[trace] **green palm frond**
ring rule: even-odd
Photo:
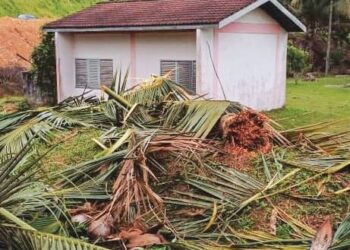
[[[36,136],[37,136],[44,140],[44,141],[48,141],[53,135],[52,131],[52,127],[45,122],[43,122],[35,118],[34,118],[18,126],[13,130],[1,136],[0,137],[0,160],[5,158],[5,159],[10,157],[14,154],[21,151],[28,142]]]
[[[6,218],[6,220],[11,222],[24,229],[32,230],[36,230],[28,224],[17,217],[9,211],[5,209],[0,207],[0,215],[1,217]],[[1,224],[0,226],[1,228]]]
[[[81,106],[75,106],[61,105],[51,108],[46,108],[41,110],[24,112],[17,115],[6,115],[0,119],[0,129],[6,133],[0,136],[0,159],[7,158],[21,150],[27,142],[35,136],[45,141],[49,141],[53,137],[55,130],[60,129],[70,128],[74,126],[92,127],[97,125],[103,127],[108,127],[112,120],[104,114],[103,110],[98,106],[81,104]]]
[[[12,130],[13,128],[13,126],[17,126],[23,122],[24,121],[33,117],[37,114],[37,112],[31,111],[24,111],[26,112],[21,112],[13,113],[2,116],[0,116],[0,133],[5,133]]]
[[[183,101],[192,99],[192,96],[187,93],[183,88],[172,81],[165,76],[163,77],[153,77],[147,80],[133,88],[132,88],[124,93],[124,98],[133,104],[141,104],[147,106],[155,105],[165,101]]]
[[[193,100],[192,100],[188,101],[176,102],[170,107],[165,115],[165,119],[164,126],[168,128],[175,128],[178,132],[185,133],[190,133],[199,138],[206,138],[220,119],[227,109],[231,104],[230,102],[226,101]]]
[[[349,214],[339,226],[336,232],[335,232],[332,245],[330,249],[333,250],[345,249],[349,249],[350,247],[350,216]]]
[[[118,168],[120,163],[124,158],[127,154],[127,150],[120,150],[115,153],[86,162],[76,165],[71,166],[65,169],[54,172],[51,177],[52,181],[58,182],[59,186],[68,188],[77,186],[87,182],[93,181],[97,184],[107,180],[114,176],[115,172]],[[108,171],[101,171],[101,168],[106,168]]]
[[[31,149],[29,144],[26,144],[21,152],[15,156],[5,162],[0,164],[0,207],[3,207],[7,200],[8,199],[19,191],[24,189],[34,184],[34,182],[30,179],[35,172],[31,171],[35,163],[35,160],[30,162],[31,163],[24,164],[30,150]]]
[[[76,250],[80,249],[89,250],[108,250],[105,248],[90,244],[81,240],[65,237],[63,236],[50,234],[11,226],[0,225],[0,248],[3,249],[26,250]]]
[[[121,95],[125,92],[127,83],[128,82],[129,72],[129,67],[126,71],[123,76],[123,71],[121,67],[119,70],[118,69],[114,75],[114,77],[111,86],[111,90],[115,91],[117,94],[121,94]]]

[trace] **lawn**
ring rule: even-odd
[[[268,113],[270,116],[286,128],[291,128],[326,121],[331,121],[350,118],[350,76],[346,77],[337,77],[323,78],[319,79],[314,82],[300,81],[297,85],[293,79],[288,80],[287,89],[287,102],[285,107]]]

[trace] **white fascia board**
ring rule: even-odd
[[[213,24],[215,25],[189,25],[167,26],[156,26],[134,27],[117,27],[95,28],[45,28],[44,31],[49,32],[72,32],[76,33],[83,32],[113,32],[121,31],[119,32],[128,31],[164,31],[185,30],[193,30],[200,29],[217,27],[217,25]]]
[[[233,22],[237,20],[254,10],[258,8],[265,3],[269,1],[270,0],[259,0],[255,2],[246,7],[230,16],[220,21],[219,26],[220,29]]]
[[[276,0],[270,0],[271,4],[272,3],[292,21],[304,32],[308,31],[307,30],[307,27],[294,15],[288,10],[280,3]]]
[[[222,20],[219,24],[219,28],[222,28],[244,16],[250,12],[258,8],[264,4],[268,2],[270,2],[273,4],[285,15],[293,22],[302,30],[303,30],[305,33],[307,29],[305,25],[295,16],[276,0],[258,0],[240,11]]]

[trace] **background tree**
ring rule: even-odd
[[[349,34],[350,0],[285,0],[284,3],[304,21],[308,29],[307,33],[302,37],[298,37],[296,43],[309,51],[314,71],[322,71],[328,68],[329,70],[331,63],[334,65],[345,60],[339,60],[340,51],[346,51],[349,47],[349,40],[345,37]],[[347,53],[343,53],[344,58]],[[332,58],[337,58],[337,60],[332,60]]]

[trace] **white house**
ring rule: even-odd
[[[159,75],[174,69],[173,78],[179,83],[200,94],[206,94],[211,98],[237,101],[256,109],[267,110],[281,107],[285,104],[287,41],[288,32],[302,32],[306,30],[304,25],[276,0],[139,0],[129,1],[125,0],[117,2],[110,1],[101,3],[49,24],[45,26],[45,31],[56,33],[56,48],[58,87],[58,99],[62,100],[70,96],[82,94],[85,87],[99,91],[100,84],[110,84],[114,72],[121,67],[130,69],[130,86],[141,79],[147,78],[152,74]]]

